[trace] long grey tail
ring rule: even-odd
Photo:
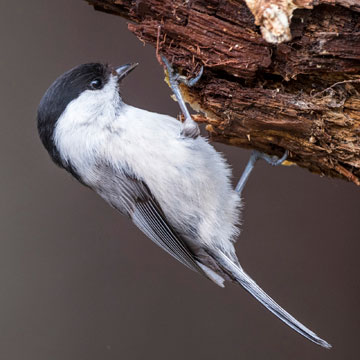
[[[332,346],[298,321],[281,307],[258,286],[244,271],[240,265],[236,265],[232,260],[222,253],[218,253],[216,257],[222,267],[240,284],[263,305],[285,323],[293,329],[311,341],[325,348],[331,348]]]

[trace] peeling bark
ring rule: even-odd
[[[299,9],[312,9],[314,5],[324,4],[339,5],[355,9],[359,12],[360,4],[359,0],[280,0],[245,0],[248,7],[254,16],[255,20],[255,24],[260,26],[260,29],[264,39],[270,43],[277,44],[291,40],[291,36],[290,25],[294,10]]]
[[[285,149],[289,149],[291,161],[314,172],[330,176],[344,178],[360,186],[360,1],[354,0],[259,0],[252,3],[292,3],[297,9],[289,15],[291,41],[274,46],[265,41],[255,21],[262,26],[259,15],[253,16],[243,0],[238,0],[86,0],[97,9],[122,16],[132,21],[128,27],[141,41],[153,44],[159,53],[165,55],[181,73],[191,76],[204,66],[204,74],[197,85],[189,89],[183,86],[182,90],[188,102],[196,109],[201,109],[205,116],[195,115],[196,121],[205,122],[213,140],[248,148],[255,148],[271,154],[281,155]]]

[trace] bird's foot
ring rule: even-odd
[[[182,83],[189,87],[193,86],[199,81],[203,74],[203,66],[201,66],[199,73],[194,77],[189,79],[186,77],[174,71],[174,70],[172,66],[167,59],[163,56],[161,56],[161,58],[165,65],[167,69],[170,83],[175,83],[177,84]]]
[[[273,166],[277,166],[282,164],[287,158],[289,153],[286,149],[282,157],[280,158],[277,156],[272,156],[265,153],[255,150],[251,153],[256,157],[256,161],[258,159],[262,159],[266,161],[269,164]]]
[[[286,150],[281,158],[274,156],[269,155],[256,150],[253,150],[251,154],[250,158],[242,175],[235,189],[239,194],[241,194],[246,183],[249,177],[249,176],[253,169],[257,160],[259,159],[263,159],[264,160],[268,163],[274,166],[280,165],[281,164],[287,159],[288,155],[288,150]]]
[[[179,104],[181,111],[184,116],[184,121],[181,125],[181,135],[185,137],[196,138],[199,136],[200,132],[199,126],[197,124],[192,118],[186,106],[183,98],[179,88],[179,83],[182,83],[190,87],[194,85],[198,82],[202,75],[203,71],[203,67],[201,67],[200,71],[196,77],[189,79],[175,72],[172,66],[164,56],[161,56],[162,60],[167,68],[169,79],[170,86]]]

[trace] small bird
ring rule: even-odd
[[[238,225],[241,206],[240,192],[233,189],[230,181],[231,171],[224,157],[211,146],[205,138],[199,135],[196,124],[187,117],[183,124],[173,117],[143,110],[124,103],[119,91],[120,82],[139,64],[127,64],[115,69],[100,63],[88,63],[76,67],[63,74],[49,87],[39,104],[37,118],[38,131],[42,142],[54,162],[72,174],[79,182],[95,191],[111,206],[123,214],[129,216],[135,225],[154,242],[190,269],[198,272],[223,288],[225,279],[241,285],[268,309],[293,329],[315,343],[327,348],[332,346],[299,322],[276,303],[244,272],[235,253],[234,242],[239,233]],[[166,61],[171,83],[177,80]]]

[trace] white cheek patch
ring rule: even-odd
[[[107,83],[101,90],[85,90],[80,96],[69,103],[65,111],[60,118],[57,124],[63,126],[72,124],[76,125],[94,121],[96,119],[103,113],[111,110],[118,106],[119,97],[116,80],[112,75]]]
[[[88,152],[85,150],[93,148],[94,143],[99,141],[102,133],[100,130],[109,125],[115,120],[122,105],[122,102],[118,92],[117,78],[111,75],[107,84],[101,90],[86,90],[75,99],[68,104],[65,110],[58,120],[54,132],[54,142],[58,150],[63,161],[69,162],[69,160],[81,163],[83,156]]]

